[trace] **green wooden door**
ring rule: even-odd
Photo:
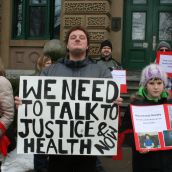
[[[135,70],[142,69],[146,65],[154,61],[155,55],[156,45],[162,40],[166,41],[172,45],[172,0],[124,0],[124,10],[123,33],[123,40],[122,61],[122,65],[127,69],[131,70]]]

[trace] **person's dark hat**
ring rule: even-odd
[[[161,41],[157,46],[157,48],[155,49],[159,50],[163,47],[165,47],[169,50],[171,50],[171,47],[169,43],[164,41]]]
[[[101,49],[106,46],[110,47],[112,50],[112,43],[108,40],[104,40],[101,44],[100,49]]]

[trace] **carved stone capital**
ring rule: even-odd
[[[110,3],[109,5],[108,1],[65,1],[64,4],[64,13],[67,14],[96,14],[96,13],[99,14],[105,14],[110,12]]]
[[[110,27],[110,20],[108,16],[106,15],[86,15],[86,26],[92,28],[90,27],[103,28],[105,29]]]

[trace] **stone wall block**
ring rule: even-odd
[[[79,26],[84,26],[85,24],[85,16],[83,15],[65,15],[63,21],[63,25],[66,29],[66,27]]]
[[[94,58],[97,58],[99,56],[100,52],[100,44],[90,44],[89,55]]]
[[[89,2],[90,1],[94,1],[92,0],[64,0],[67,2],[72,2],[85,1]],[[113,0],[94,0],[95,1],[101,2],[102,1],[102,2],[106,1],[110,3],[111,4]]]
[[[88,28],[92,28],[90,27],[95,28],[95,27],[101,29],[103,29],[101,28],[108,29],[110,26],[110,20],[108,16],[106,15],[86,15],[86,25]]]
[[[107,30],[101,29],[97,30],[91,29],[92,30],[88,30],[90,37],[91,42],[101,42],[107,38],[109,33],[108,32]]]
[[[105,14],[110,12],[110,3],[109,5],[108,1],[65,1],[64,6],[64,13],[67,14],[96,14],[96,13],[99,14]]]
[[[38,57],[42,55],[42,48],[26,48],[22,47],[24,48],[11,48],[11,57],[14,57],[10,59],[10,64],[9,68],[14,69],[12,68],[19,69],[35,69],[35,65]]]

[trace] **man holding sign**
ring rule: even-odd
[[[103,66],[97,64],[94,60],[87,58],[89,47],[89,38],[88,34],[84,28],[80,27],[73,27],[67,32],[65,41],[68,55],[67,58],[62,59],[58,61],[58,63],[52,65],[46,69],[40,74],[43,76],[47,76],[70,77],[74,77],[85,78],[85,83],[78,81],[73,80],[71,85],[73,89],[79,88],[81,92],[78,96],[78,100],[83,101],[83,99],[88,99],[88,101],[86,105],[91,111],[99,105],[97,104],[91,109],[89,105],[90,98],[89,100],[89,95],[83,95],[87,86],[85,85],[89,85],[91,81],[86,78],[112,78],[111,74],[109,69],[107,69]],[[66,155],[49,155],[49,165],[48,172],[54,171],[58,171],[69,172],[73,171],[82,172],[95,172],[96,164],[96,156],[92,156],[88,155],[87,156],[81,155],[68,155],[65,153]],[[107,149],[111,149],[108,147],[112,146],[113,148],[114,144],[112,140],[117,136],[113,133],[116,132],[115,128],[110,126],[110,128],[106,131],[97,133],[100,135],[104,135],[104,139],[107,144],[109,139],[111,145],[105,148]],[[62,119],[64,116],[62,112],[67,113],[72,120],[74,117],[70,111],[72,107],[72,100],[74,95],[71,92],[71,102],[67,103],[64,102],[61,108],[62,108],[60,114],[55,114],[57,113],[52,114],[51,118],[54,118],[54,115],[61,116]],[[104,95],[96,97],[96,92],[100,92],[100,88],[98,88],[96,83],[92,85],[95,90],[93,90],[91,99],[93,101],[97,101],[101,99],[103,100],[108,97],[100,97]],[[56,93],[58,93],[60,87],[57,85],[60,83],[65,84],[60,88],[64,88],[69,91],[70,88],[67,80],[63,82],[54,80],[53,83],[57,84]],[[78,103],[74,103],[75,105],[75,119],[81,117],[76,108],[80,105]],[[80,126],[81,122],[76,121],[76,123],[71,121],[69,126]],[[115,97],[117,105],[121,105],[122,99],[117,96]],[[86,117],[85,120],[88,125],[85,126],[91,131],[92,128],[89,125],[89,121],[89,117]],[[102,149],[100,145],[97,145],[97,149],[103,154],[104,150]],[[74,132],[79,136],[77,137],[83,137],[80,133],[71,130],[70,135]],[[106,124],[105,123],[100,126],[100,131],[106,128]],[[98,118],[94,113],[89,112],[94,118]],[[45,89],[45,96],[51,88],[47,87],[48,90]],[[111,131],[110,136],[106,136],[107,131]],[[19,99],[16,98],[16,104],[19,105]],[[65,125],[59,123],[60,129]],[[88,138],[92,133],[87,133]],[[64,100],[66,97],[62,92]],[[55,108],[51,105],[52,111]],[[104,107],[104,112],[108,109]],[[63,133],[59,132],[61,137]],[[102,81],[97,81],[102,84]],[[116,92],[119,92],[118,87]],[[44,81],[47,83],[50,81]],[[57,123],[60,121],[56,121],[56,125]],[[65,135],[67,132],[64,131]],[[83,132],[81,127],[81,132]],[[89,109],[85,109],[86,111]],[[60,141],[63,142],[63,140]]]

